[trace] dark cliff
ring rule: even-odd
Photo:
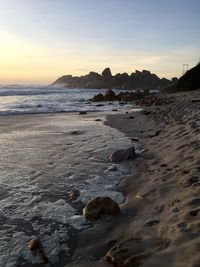
[[[170,93],[182,91],[189,91],[193,90],[200,89],[200,63],[197,64],[197,65],[188,71],[178,80],[176,82],[173,86],[168,86],[162,91],[164,92],[168,92]]]
[[[200,62],[198,65],[188,71],[178,80],[177,85],[176,85],[178,89],[183,90],[191,90],[200,89]]]

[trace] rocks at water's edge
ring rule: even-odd
[[[104,95],[102,94],[98,94],[94,96],[91,100],[94,102],[109,101],[133,101],[138,100],[146,96],[149,96],[150,94],[149,90],[145,90],[142,92],[138,90],[133,92],[127,92],[129,91],[123,92],[119,92],[121,93],[116,94],[110,89],[106,91]]]
[[[116,94],[110,89],[106,91],[104,95],[102,94],[98,94],[92,97],[91,101],[95,102],[110,101],[120,101],[119,104],[121,105],[125,104],[130,101],[132,101],[136,104],[142,106],[148,107],[149,106],[158,106],[163,104],[167,104],[168,100],[159,98],[156,94],[150,93],[151,92],[147,89],[143,91],[138,90],[130,92],[130,91],[121,92],[117,94]]]
[[[119,214],[120,212],[120,208],[118,204],[112,199],[108,197],[96,197],[87,204],[83,211],[83,214],[86,220],[92,221],[100,219],[103,216],[115,216]]]
[[[72,75],[66,75],[62,76],[55,81],[52,85],[61,84],[68,88],[108,88],[113,89],[111,88],[124,89],[146,89],[144,88],[153,89],[159,89],[168,85],[174,82],[164,78],[160,79],[157,75],[150,72],[146,70],[140,71],[137,70],[130,75],[126,73],[112,75],[110,68],[106,68],[101,75],[95,72],[91,72],[86,75],[78,77],[77,76],[73,77]]]
[[[104,99],[107,101],[113,101],[118,100],[118,98],[114,92],[110,89],[108,90],[107,90],[104,96]]]

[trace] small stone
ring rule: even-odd
[[[104,106],[104,104],[97,104],[96,107],[100,107]]]
[[[74,189],[70,191],[69,190],[68,195],[69,201],[73,201],[78,200],[76,199],[80,196],[80,192],[78,190]]]
[[[130,139],[132,140],[131,141],[135,142],[139,142],[139,138],[135,137],[134,137]]]
[[[85,111],[81,111],[80,110],[79,115],[86,115],[88,113]]]
[[[31,251],[35,251],[39,249],[40,247],[41,249],[41,243],[39,239],[33,239],[29,241],[28,244],[28,249]]]
[[[47,257],[48,256],[46,256],[41,243],[39,239],[33,239],[29,241],[27,245],[29,250],[32,252],[35,252],[37,256],[38,255],[40,257],[43,263],[47,264],[49,261]]]

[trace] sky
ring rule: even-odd
[[[79,75],[84,75],[92,71],[101,73],[104,68],[110,67],[113,74],[126,72],[130,74],[136,70],[149,70],[161,77],[171,78],[175,76],[180,77],[182,72],[182,64],[189,64],[190,69],[200,61],[200,0],[81,0],[0,0],[0,84],[50,84],[58,77],[66,74]]]

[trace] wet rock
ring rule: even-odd
[[[119,162],[131,159],[134,159],[136,156],[135,149],[133,146],[127,149],[122,149],[116,150],[113,152],[111,154],[108,158],[109,161],[114,162]]]
[[[47,264],[49,262],[47,257],[44,251],[41,243],[39,239],[33,239],[29,241],[27,245],[29,250],[32,252],[33,252],[38,256],[40,257],[43,263]]]
[[[141,141],[138,139],[140,138],[134,137],[130,139],[132,140],[131,141],[137,142]]]
[[[114,216],[119,214],[120,213],[120,209],[118,204],[112,199],[108,197],[96,197],[96,198],[90,201],[86,206],[83,211],[83,216],[84,214],[85,219],[90,221],[97,220],[103,216]]]
[[[85,111],[81,111],[80,110],[79,115],[86,115],[88,113]]]
[[[97,94],[99,95],[95,95],[92,99],[93,102],[99,102],[104,101],[104,96],[101,94]]]
[[[121,93],[117,94],[117,97],[119,101],[134,101],[136,98],[136,96],[134,92],[119,92]]]
[[[113,101],[118,100],[116,95],[110,88],[109,91],[108,89],[104,95],[104,99],[107,101]]]
[[[81,131],[75,130],[70,133],[73,135],[79,135],[84,133]]]
[[[96,107],[103,107],[105,105],[103,104],[97,104]]]
[[[79,190],[74,189],[68,192],[68,197],[69,201],[73,202],[74,201],[78,200],[77,199],[80,195],[80,194]]]

